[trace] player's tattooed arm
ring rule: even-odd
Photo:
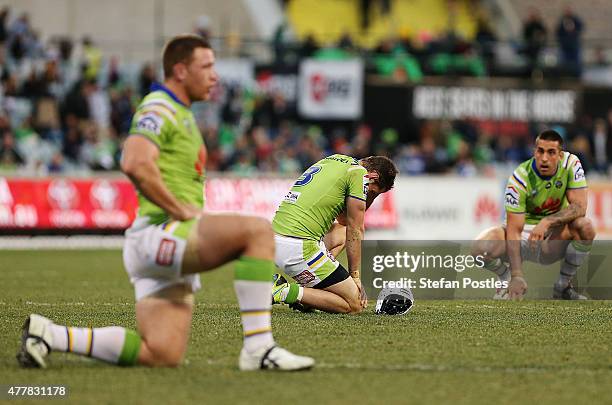
[[[567,190],[566,194],[569,204],[567,207],[545,218],[548,223],[549,227],[553,227],[567,224],[578,218],[586,216],[587,204],[587,188],[582,188],[580,189],[573,189]]]

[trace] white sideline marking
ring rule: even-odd
[[[314,368],[329,369],[353,369],[367,371],[413,371],[436,372],[466,372],[489,373],[495,372],[510,373],[517,373],[521,374],[528,373],[534,374],[552,372],[558,373],[563,372],[569,373],[582,372],[592,374],[598,371],[612,371],[610,368],[580,368],[574,367],[567,369],[556,367],[512,367],[468,366],[455,366],[413,363],[401,364],[369,364],[349,363],[341,364],[317,363]]]
[[[345,369],[368,371],[391,372],[413,371],[420,372],[450,372],[463,373],[467,372],[484,373],[488,374],[498,372],[512,374],[532,374],[551,373],[576,374],[577,372],[589,374],[595,374],[598,372],[611,372],[612,370],[608,367],[583,368],[579,367],[561,368],[555,366],[533,367],[501,367],[479,366],[456,366],[415,363],[397,364],[385,364],[335,363],[316,362],[314,369],[340,370]],[[216,367],[227,367],[227,363],[213,359],[204,359],[205,363],[209,366]]]
[[[56,303],[40,302],[26,301],[26,305],[43,306],[78,306],[93,305],[116,306],[131,306],[135,303],[116,303],[107,302],[103,303],[95,302],[62,302]],[[7,303],[1,302],[0,305],[8,305]]]
[[[0,237],[0,250],[62,250],[85,249],[118,249],[122,248],[124,240],[124,236],[45,236],[23,237]]]

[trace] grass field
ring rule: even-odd
[[[23,321],[30,312],[42,313],[58,322],[78,326],[103,326],[115,324],[134,328],[133,292],[122,267],[120,251],[0,251],[0,384],[64,384],[70,387],[70,400],[76,403],[339,403],[514,403],[611,403],[610,388],[612,381],[612,301],[571,302],[543,301],[504,302],[482,301],[419,301],[408,315],[401,317],[375,316],[370,305],[367,312],[356,316],[295,313],[283,307],[273,309],[273,323],[277,341],[291,350],[315,357],[318,362],[315,370],[299,373],[242,373],[237,370],[237,358],[241,343],[240,321],[232,286],[232,272],[226,269],[202,275],[203,291],[198,293],[191,341],[185,364],[177,369],[120,368],[65,354],[52,354],[50,368],[43,370],[23,370],[17,367],[15,357]]]

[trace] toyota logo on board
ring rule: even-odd
[[[90,193],[92,200],[103,210],[112,210],[116,208],[118,199],[119,193],[115,185],[107,180],[99,180],[93,184]]]
[[[77,189],[72,182],[62,179],[51,181],[47,192],[49,201],[54,208],[62,210],[67,210],[77,206],[79,199],[79,194]]]

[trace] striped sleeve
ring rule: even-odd
[[[574,189],[583,188],[587,187],[586,177],[581,163],[578,157],[572,154],[566,153],[569,155],[567,159],[566,165],[568,169],[568,189]]]
[[[363,166],[355,165],[348,168],[347,173],[347,178],[346,195],[364,201],[366,200],[367,189],[368,185],[367,171]]]
[[[527,187],[527,182],[525,181],[525,177],[518,169],[509,177],[505,191],[505,208],[507,212],[516,213],[524,213],[526,210],[526,199],[528,194]]]
[[[133,118],[130,130],[130,135],[139,135],[147,138],[159,146],[167,140],[168,128],[176,125],[177,122],[175,117],[176,111],[175,107],[167,101],[162,99],[154,98],[155,99],[146,100],[141,104]]]

